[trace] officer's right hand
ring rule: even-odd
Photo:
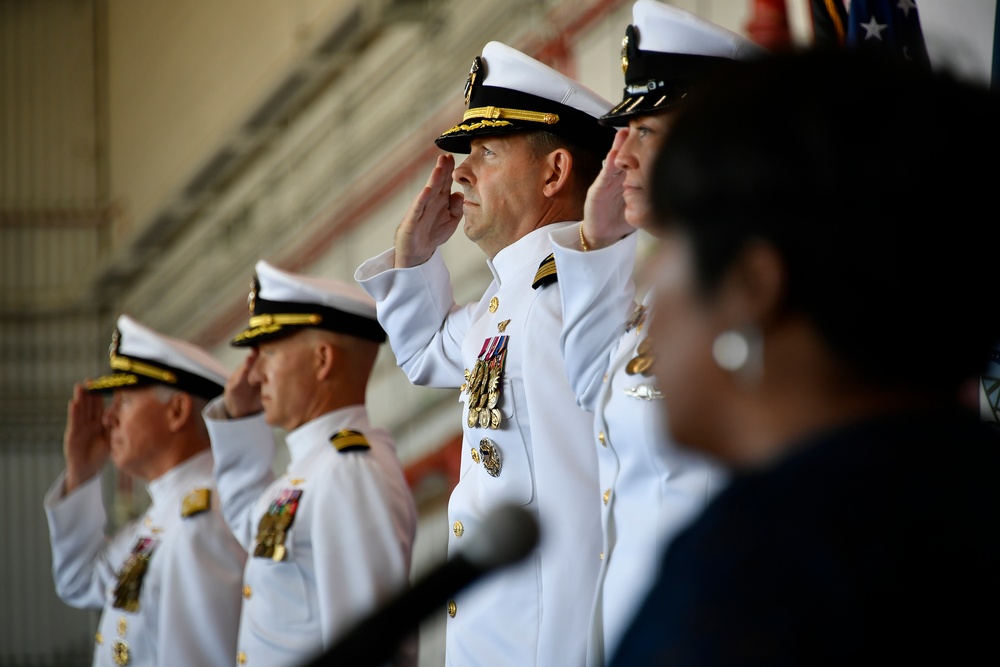
[[[597,177],[588,190],[584,208],[584,216],[581,229],[590,250],[609,246],[636,230],[625,220],[625,204],[623,194],[623,185],[626,173],[615,164],[618,153],[630,133],[628,128],[623,128],[617,132],[612,146]]]
[[[224,402],[227,413],[232,418],[240,418],[261,412],[263,408],[260,397],[260,384],[250,383],[249,376],[251,369],[259,355],[259,351],[256,347],[251,349],[249,353],[242,363],[228,378],[224,392]]]
[[[104,401],[101,394],[87,392],[81,383],[76,383],[73,389],[73,395],[67,406],[67,421],[64,433],[63,449],[67,467],[64,491],[66,495],[99,473],[110,456],[110,441],[109,432],[102,422],[104,411]]]
[[[426,185],[417,197],[404,219],[396,230],[394,241],[395,255],[394,268],[408,268],[424,263],[431,257],[436,249],[451,237],[461,219],[464,197],[461,193],[451,193],[452,175],[455,164],[453,155],[448,154],[439,156]]]

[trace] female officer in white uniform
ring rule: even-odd
[[[583,221],[578,225],[551,233],[560,279],[573,288],[561,290],[564,318],[561,342],[567,372],[580,406],[595,413],[594,428],[602,496],[603,556],[593,607],[588,649],[588,665],[604,666],[654,578],[658,553],[675,532],[700,509],[722,482],[722,474],[708,459],[677,447],[666,434],[658,391],[651,372],[647,319],[651,294],[638,307],[633,300],[637,228],[650,231],[644,177],[670,123],[671,113],[687,91],[723,59],[749,57],[762,51],[756,44],[696,16],[653,0],[640,0],[633,6],[633,24],[627,27],[621,54],[625,80],[624,99],[601,119],[602,124],[621,127],[599,177],[589,192]]]

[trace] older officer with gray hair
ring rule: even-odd
[[[69,405],[64,441],[66,468],[45,496],[44,505],[49,524],[56,591],[62,600],[73,607],[102,609],[93,658],[93,666],[128,665],[132,667],[214,667],[231,663],[235,651],[240,605],[241,573],[247,555],[225,525],[212,475],[213,459],[201,411],[208,400],[222,393],[228,371],[205,351],[188,343],[155,332],[126,315],[119,316],[110,351],[111,374],[76,385]],[[110,537],[105,536],[106,515],[99,473],[109,458],[120,471],[144,481],[152,501],[142,517],[122,527]],[[105,409],[101,393],[114,393]]]
[[[386,329],[398,363],[414,384],[456,388],[464,405],[460,479],[449,500],[449,553],[456,554],[466,542],[490,530],[490,510],[505,503],[524,507],[538,519],[542,540],[536,555],[474,585],[448,603],[447,665],[582,665],[584,658],[590,607],[601,556],[600,502],[595,451],[589,444],[593,416],[579,408],[567,380],[558,341],[562,325],[558,278],[549,243],[550,230],[575,226],[582,216],[585,194],[615,133],[597,122],[613,105],[577,82],[503,43],[489,42],[474,62],[465,85],[467,112],[435,141],[448,152],[469,154],[458,167],[452,154],[440,156],[427,184],[396,231],[394,247],[362,264],[354,276],[377,301],[379,320]],[[452,236],[464,214],[464,234],[482,249],[494,279],[478,302],[459,306],[454,300],[450,277],[438,248]],[[465,192],[451,194],[453,180]]]

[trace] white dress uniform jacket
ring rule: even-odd
[[[599,495],[594,448],[589,445],[593,416],[579,409],[569,386],[558,343],[562,325],[558,283],[532,289],[540,262],[550,254],[549,230],[574,223],[560,223],[534,231],[498,253],[489,265],[495,279],[477,304],[455,305],[449,274],[439,252],[421,266],[393,270],[393,249],[363,263],[354,277],[377,301],[378,315],[400,366],[415,385],[458,388],[474,367],[486,342],[507,335],[507,356],[498,408],[503,412],[499,429],[470,427],[463,411],[464,443],[459,481],[449,500],[449,554],[490,527],[482,519],[498,505],[515,504],[538,514],[541,538],[539,549],[525,560],[475,583],[449,604],[445,662],[453,666],[481,665],[522,667],[583,665],[590,606],[600,558]],[[501,452],[501,466],[498,476],[489,474],[478,451],[485,437]],[[469,394],[462,390],[460,400],[466,403]]]
[[[204,413],[216,458],[216,476],[226,520],[248,552],[238,648],[225,664],[239,663],[252,667],[298,667],[332,646],[344,631],[408,584],[411,554],[416,528],[416,509],[389,431],[371,427],[365,406],[353,406],[329,412],[286,434],[290,460],[285,473],[275,479],[273,468],[277,442],[262,413],[241,419],[226,419],[222,396],[208,405]],[[253,556],[260,523],[274,503],[295,515],[284,539],[284,558]],[[345,430],[362,434],[370,447],[338,451],[333,436]],[[409,641],[402,665],[416,665],[416,642]]]
[[[606,664],[656,577],[659,557],[668,540],[703,508],[722,481],[722,470],[699,454],[681,448],[668,436],[661,398],[651,374],[628,374],[626,366],[640,355],[639,347],[648,335],[648,309],[654,298],[649,291],[636,318],[635,287],[632,277],[637,242],[635,233],[606,248],[583,252],[578,249],[578,231],[574,228],[551,234],[561,284],[565,320],[561,340],[568,376],[581,406],[595,413],[592,437],[599,464],[604,553],[595,597],[587,663],[593,667]]]
[[[69,605],[82,608],[102,608],[93,661],[95,667],[127,664],[131,667],[215,667],[231,663],[235,652],[240,606],[241,577],[246,555],[225,524],[212,476],[212,455],[207,450],[192,457],[146,485],[152,501],[144,516],[118,530],[111,539],[105,536],[105,512],[99,475],[65,496],[63,472],[43,498],[52,543],[54,581],[58,596]],[[149,557],[138,595],[138,610],[132,611],[114,607],[118,574],[139,543]],[[184,516],[185,499],[195,491],[193,498],[208,499],[206,510],[197,505]],[[197,490],[209,489],[207,497]]]

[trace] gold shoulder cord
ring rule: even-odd
[[[249,327],[256,327],[268,326],[272,324],[283,325],[314,325],[319,323],[322,319],[320,315],[316,314],[263,314],[249,318]]]
[[[170,372],[148,364],[130,359],[126,357],[115,355],[110,360],[110,365],[113,369],[122,371],[135,373],[161,381],[170,384],[176,384],[177,378],[175,374]]]
[[[463,116],[463,121],[475,118],[520,120],[548,124],[556,124],[559,120],[559,115],[552,113],[530,111],[490,106],[468,109]]]

